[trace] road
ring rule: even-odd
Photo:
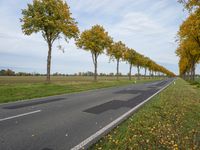
[[[110,130],[115,125],[122,121],[125,118],[138,106],[143,103],[150,97],[171,83],[173,79],[167,79],[163,80],[144,84],[140,84],[96,90],[74,94],[69,94],[37,99],[0,105],[0,150],[58,150],[79,149],[82,144],[86,148],[97,140],[101,136]],[[125,116],[121,117],[123,115],[128,112],[130,113]]]

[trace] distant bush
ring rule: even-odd
[[[14,76],[15,74],[15,72],[9,69],[6,70],[2,69],[4,70],[0,70],[0,76]]]

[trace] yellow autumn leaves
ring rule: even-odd
[[[90,149],[97,149],[101,146],[101,149],[122,150],[126,149],[129,150],[142,149],[140,150],[163,149],[178,150],[185,149],[198,150],[200,143],[200,124],[199,120],[200,114],[200,105],[199,100],[200,94],[200,89],[194,89],[190,86],[183,80],[179,79],[176,84],[171,86],[161,94],[157,96],[150,102],[140,110],[121,125],[114,129],[111,133],[107,135],[99,142]]]
[[[179,46],[176,51],[176,53],[179,57],[180,58],[179,63],[179,71],[181,76],[186,79],[192,80],[194,81],[195,76],[195,72],[196,66],[200,61],[200,2],[197,0],[191,0],[185,1],[187,2],[181,0],[181,2],[183,2],[187,10],[188,8],[189,12],[189,17],[184,21],[180,27],[178,34],[178,38]]]

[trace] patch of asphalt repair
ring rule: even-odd
[[[132,108],[136,106],[140,103],[145,99],[152,95],[154,93],[158,91],[160,89],[154,89],[158,86],[162,86],[166,84],[167,82],[168,81],[164,81],[162,82],[157,84],[153,86],[147,88],[149,89],[145,90],[125,90],[117,92],[114,93],[119,94],[139,94],[139,95],[131,99],[126,100],[128,101],[114,100],[110,101],[97,106],[92,107],[85,110],[83,111],[85,112],[94,114],[98,114],[102,113],[106,111],[118,109],[122,107]]]

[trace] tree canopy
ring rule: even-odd
[[[28,4],[28,8],[27,9],[23,9],[22,12],[23,17],[20,22],[23,22],[22,26],[22,30],[26,35],[30,35],[33,33],[42,32],[43,37],[46,41],[50,41],[52,42],[57,39],[59,34],[61,33],[65,36],[66,40],[67,38],[71,38],[78,37],[79,29],[78,31],[77,23],[71,16],[71,15],[68,4],[62,0],[33,0],[33,4]]]

